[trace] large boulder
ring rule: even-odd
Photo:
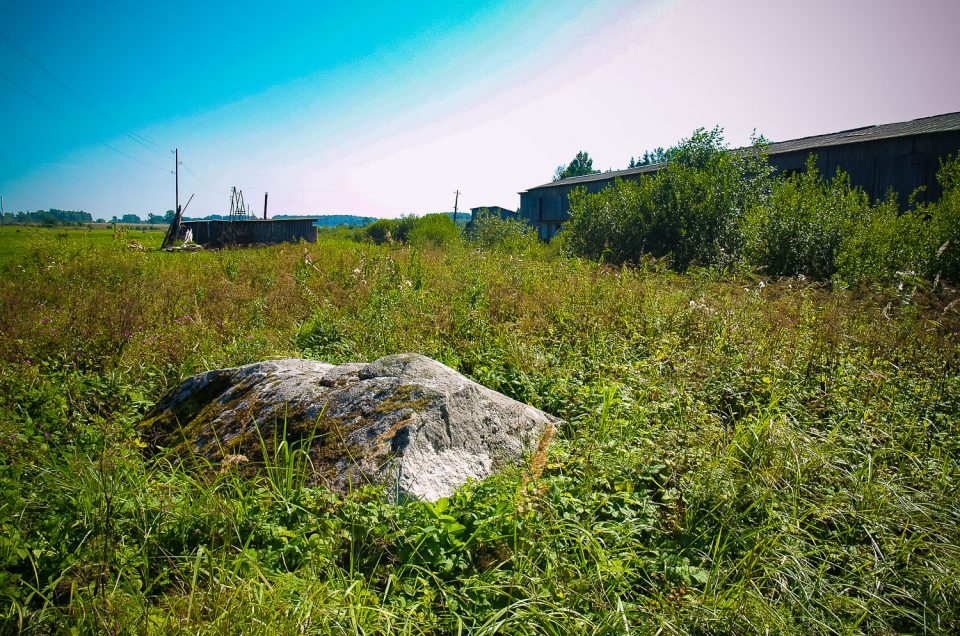
[[[484,479],[504,463],[517,460],[554,431],[555,418],[476,383],[437,361],[413,353],[384,357],[372,363],[350,363],[337,366],[304,359],[271,360],[234,368],[209,371],[189,378],[169,393],[144,422],[144,438],[156,452],[173,453],[181,458],[196,454],[214,462],[257,464],[274,460],[276,447],[285,439],[289,448],[310,449],[308,484],[322,484],[341,492],[366,484],[382,484],[391,500],[414,498],[432,501],[448,496],[469,479]]]

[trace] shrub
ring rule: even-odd
[[[867,195],[861,190],[852,186],[847,175],[839,171],[832,180],[825,179],[815,166],[816,156],[810,154],[805,171],[775,180],[769,198],[752,207],[744,219],[745,253],[748,261],[772,275],[794,275],[801,274],[818,278],[830,278],[836,271],[836,258],[844,237],[851,232],[854,224],[869,215],[870,207]]]
[[[479,211],[474,222],[470,237],[475,244],[482,248],[507,253],[522,253],[527,252],[539,245],[535,231],[530,225],[519,219],[505,219],[484,209]]]
[[[365,228],[364,235],[378,245],[390,242],[397,240],[399,225],[399,221],[395,219],[381,219],[372,223]]]
[[[657,213],[661,211],[654,203],[653,194],[654,180],[642,177],[638,183],[616,179],[613,185],[595,194],[588,194],[584,188],[577,188],[570,193],[570,220],[563,226],[568,248],[575,254],[612,263],[638,262],[640,255],[657,251],[657,247],[664,244],[661,234],[664,224]]]
[[[394,242],[405,243],[409,242],[422,247],[442,245],[459,237],[459,231],[451,218],[444,214],[429,214],[423,217],[407,216],[396,219],[381,219],[367,226],[364,231],[364,237],[379,245]]]
[[[669,258],[674,268],[682,271],[693,265],[727,265],[741,252],[740,218],[747,207],[756,204],[766,196],[770,168],[759,142],[752,151],[732,153],[725,149],[720,128],[710,131],[700,129],[671,150],[671,161],[655,175],[641,177],[637,183],[616,182],[613,186],[595,194],[588,194],[583,189],[570,192],[571,219],[566,226],[570,248],[575,254],[617,262],[638,262],[643,254]]]
[[[960,282],[960,156],[950,158],[942,164],[937,176],[944,193],[939,201],[926,207],[921,211],[930,224],[931,247],[936,250],[932,255],[929,271],[953,282]]]
[[[852,220],[842,238],[836,258],[835,280],[848,285],[856,285],[869,282],[888,283],[894,282],[906,275],[917,276],[932,279],[935,274],[932,270],[936,248],[933,227],[918,209],[899,214],[894,196],[879,204],[865,209],[861,217]]]
[[[436,247],[457,241],[460,236],[460,231],[450,216],[442,214],[429,214],[422,217],[413,219],[412,225],[404,238],[402,239],[417,247],[423,248]]]
[[[618,180],[597,194],[581,188],[570,192],[570,219],[565,225],[565,244],[572,254],[613,263],[638,263],[644,255],[667,259],[672,267],[683,272],[693,266],[722,267],[737,261],[772,275],[801,275],[853,285],[872,282],[891,283],[911,276],[931,280],[960,281],[960,157],[944,161],[937,176],[944,193],[939,201],[901,212],[895,194],[876,204],[840,170],[831,179],[817,170],[815,154],[809,156],[805,171],[782,177],[772,177],[761,137],[750,152],[728,152],[719,129],[708,131],[701,129],[669,151],[670,161],[654,175],[640,177],[637,181]]]
[[[960,162],[953,160],[944,163],[938,176],[945,193],[939,202],[900,212],[893,192],[886,200],[872,204],[863,190],[852,186],[847,175],[839,171],[832,180],[824,178],[815,167],[815,157],[811,154],[805,171],[775,181],[769,198],[751,209],[744,219],[743,228],[746,261],[773,275],[805,275],[855,285],[871,282],[892,283],[910,275],[933,281],[937,277],[958,281],[960,259],[956,247],[960,231]]]

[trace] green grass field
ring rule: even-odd
[[[41,251],[52,245],[102,245],[112,243],[115,236],[115,231],[104,227],[95,229],[79,228],[44,228],[36,226],[27,226],[9,225],[0,229],[0,265],[15,260],[30,250]],[[122,229],[121,233],[130,241],[137,241],[146,248],[158,248],[164,236],[165,226],[162,231],[156,230]]]
[[[169,255],[155,250],[160,235],[35,231],[2,235],[0,303],[0,631],[32,633],[669,634],[947,634],[960,632],[960,387],[957,292],[914,289],[831,290],[826,284],[697,270],[681,275],[660,267],[615,268],[565,256],[556,247],[522,243],[507,251],[454,241],[433,249],[358,243],[331,235],[316,244]],[[540,476],[521,464],[436,504],[386,505],[374,490],[359,490],[342,501],[319,488],[244,477],[222,467],[192,468],[145,456],[136,424],[165,391],[194,372],[279,356],[303,356],[337,363],[407,351],[422,351],[490,387],[565,419]],[[144,252],[126,249],[132,238],[151,248]]]

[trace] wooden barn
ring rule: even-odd
[[[807,158],[812,153],[817,156],[817,167],[823,174],[833,176],[838,168],[848,173],[853,184],[863,188],[873,200],[882,199],[892,190],[897,193],[902,208],[907,206],[910,194],[920,186],[926,187],[919,200],[934,200],[942,194],[935,176],[941,160],[960,151],[960,111],[903,122],[871,126],[770,144],[767,149],[771,165],[780,172],[789,173],[805,169]],[[617,178],[635,180],[659,170],[664,164],[655,164],[636,168],[570,178],[537,186],[520,193],[520,216],[536,228],[541,239],[547,240],[556,234],[568,216],[570,190],[582,186],[589,192],[597,192],[608,186]]]
[[[312,243],[316,242],[318,233],[316,225],[317,218],[297,218],[261,220],[256,219],[234,220],[199,220],[182,222],[181,238],[189,231],[193,242],[208,247],[218,248],[227,246],[269,244],[304,241]]]

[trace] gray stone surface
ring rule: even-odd
[[[191,377],[168,394],[144,422],[144,437],[158,453],[198,454],[210,460],[256,466],[281,439],[298,448],[310,448],[310,483],[321,483],[341,492],[366,483],[383,484],[390,499],[415,498],[432,501],[450,495],[470,478],[482,480],[506,462],[518,460],[537,445],[541,435],[556,418],[475,383],[441,363],[415,353],[384,357],[370,364],[350,363],[337,366],[303,359],[271,360],[230,369],[214,370]]]

